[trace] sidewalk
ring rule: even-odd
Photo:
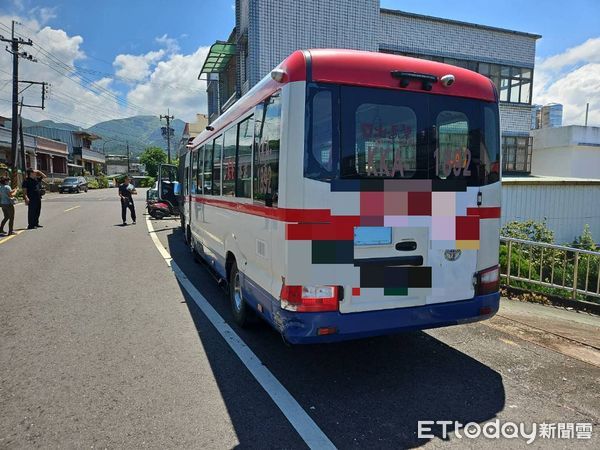
[[[535,304],[502,298],[499,311],[495,317],[485,323],[492,327],[516,337],[580,360],[593,365],[600,367],[600,317],[585,313],[558,307]]]

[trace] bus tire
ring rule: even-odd
[[[241,285],[240,273],[238,271],[236,262],[234,261],[230,270],[229,283],[229,294],[232,312],[234,320],[240,327],[244,327],[247,323],[249,314],[248,307],[244,300]]]

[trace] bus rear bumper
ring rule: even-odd
[[[282,334],[287,342],[294,344],[304,344],[332,342],[418,330],[455,325],[479,321],[491,318],[498,311],[500,295],[496,293],[478,296],[468,300],[422,306],[344,314],[337,312],[315,313],[295,313],[281,309],[278,305],[273,317],[275,326]],[[331,331],[336,330],[331,334],[319,335],[319,329]]]

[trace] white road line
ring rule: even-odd
[[[150,236],[161,255],[172,269],[177,279],[190,296],[230,347],[282,412],[290,423],[309,447],[317,449],[336,449],[334,445],[320,428],[316,424],[293,397],[218,313],[195,287],[173,260],[160,241],[154,230],[150,219],[146,216],[146,221]]]
[[[67,208],[69,209],[64,210],[64,212],[68,212],[72,210],[76,209],[80,207],[80,205],[78,205],[71,208]]]

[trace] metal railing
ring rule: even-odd
[[[500,237],[501,247],[505,245],[506,253],[505,263],[501,264],[501,278],[504,278],[506,285],[511,286],[511,282],[517,281],[557,289],[568,291],[572,299],[589,297],[600,298],[600,252],[513,238]]]

